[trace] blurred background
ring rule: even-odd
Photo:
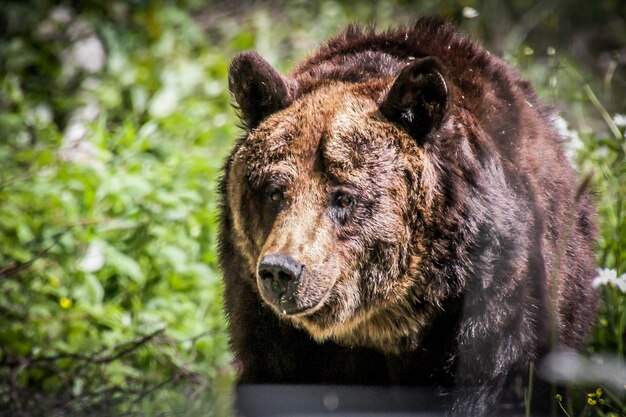
[[[242,1],[160,0],[104,1],[0,0],[0,416],[147,415],[229,416],[234,373],[222,307],[220,273],[216,260],[217,201],[216,190],[221,164],[236,138],[242,134],[227,89],[228,61],[239,51],[256,50],[284,74],[328,37],[356,21],[382,29],[425,15],[443,15],[490,50],[518,67],[534,84],[540,96],[562,114],[558,121],[568,152],[582,176],[589,176],[596,194],[601,232],[597,250],[598,272],[596,283],[604,298],[598,325],[582,360],[595,376],[585,379],[571,373],[562,377],[573,383],[570,400],[555,398],[562,416],[626,416],[626,388],[607,382],[623,364],[626,322],[626,168],[626,3],[622,0],[568,1],[500,0],[387,1]]]

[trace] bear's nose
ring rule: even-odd
[[[286,314],[288,314],[298,309],[294,295],[297,288],[304,269],[304,265],[296,261],[293,257],[279,254],[271,254],[263,257],[258,268],[258,274],[266,296]]]
[[[291,257],[291,256],[271,254],[263,257],[259,265],[258,271],[259,275],[263,280],[268,279],[277,280],[281,282],[286,282],[295,280],[299,278],[302,272],[304,266]]]

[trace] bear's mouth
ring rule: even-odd
[[[257,275],[257,286],[262,299],[268,305],[281,316],[290,317],[303,317],[311,315],[319,310],[324,306],[330,295],[334,286],[334,282],[323,292],[315,297],[303,295],[299,297],[298,292],[306,292],[295,289],[288,294],[284,293],[272,293],[266,290],[267,286],[263,282],[263,278]]]
[[[325,302],[328,297],[326,296],[314,305],[310,306],[306,306],[290,310],[283,309],[279,306],[274,306],[275,309],[278,309],[279,313],[285,316],[290,317],[304,317],[310,315],[314,313],[323,307]]]

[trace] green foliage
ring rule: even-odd
[[[230,58],[240,50],[255,49],[283,72],[291,68],[292,64],[350,21],[373,22],[382,29],[420,12],[447,15],[476,37],[488,36],[496,18],[514,20],[529,2],[517,1],[503,16],[487,15],[476,20],[462,18],[468,7],[480,9],[490,1],[424,2],[417,11],[411,2],[395,1],[371,4],[337,1],[276,3],[273,8],[255,7],[240,13],[195,1],[76,2],[75,9],[54,6],[53,1],[39,0],[34,8],[20,2],[9,3],[1,12],[0,37],[0,331],[0,414],[60,415],[132,413],[150,415],[187,412],[193,415],[228,415],[230,386],[233,379],[222,308],[220,275],[216,264],[217,188],[221,162],[239,133],[227,90],[227,69]],[[600,218],[599,266],[626,274],[626,226],[624,222],[626,179],[624,124],[617,126],[595,96],[596,84],[579,89],[585,82],[554,48],[546,55],[533,50],[517,30],[500,45],[492,32],[492,45],[506,47],[505,54],[533,80],[548,103],[565,106],[565,115],[580,131],[569,130],[570,145],[575,147],[581,174],[592,173]],[[604,285],[605,301],[589,353],[613,352],[623,359],[626,327],[626,296],[616,285]],[[602,401],[583,412],[625,412],[624,392],[603,391]],[[86,63],[80,53],[85,44],[91,47]],[[586,401],[586,390],[578,396]]]
[[[584,145],[577,156],[582,170],[593,173],[600,228],[597,252],[598,266],[605,268],[599,276],[614,275],[601,286],[603,296],[598,323],[590,348],[591,353],[610,352],[616,355],[623,369],[626,338],[626,266],[626,207],[623,203],[626,199],[626,161],[624,157],[626,150],[626,122],[618,126],[614,123],[605,135],[595,135],[590,132],[582,132],[581,138]],[[581,414],[597,411],[598,415],[626,416],[626,385],[621,389],[605,387],[606,396],[601,398],[589,397]],[[604,113],[604,109],[599,104],[587,86],[586,90],[590,95],[591,101],[596,103],[598,112]],[[581,394],[578,398],[584,398]]]
[[[222,158],[237,130],[225,88],[227,57],[209,45],[187,15],[175,9],[143,10],[132,15],[133,27],[123,31],[108,22],[95,25],[107,47],[106,70],[92,74],[68,67],[55,52],[55,41],[17,36],[2,43],[3,55],[22,58],[8,61],[0,91],[0,118],[2,169],[0,176],[0,329],[0,379],[11,382],[0,387],[0,403],[9,405],[14,411],[59,405],[51,399],[25,395],[29,392],[48,393],[70,403],[58,407],[88,409],[103,398],[84,399],[82,392],[102,392],[110,404],[135,394],[137,402],[151,387],[173,380],[212,383],[231,378],[216,259],[217,208],[215,190]],[[52,56],[37,53],[41,47]],[[134,35],[135,30],[153,37]]]

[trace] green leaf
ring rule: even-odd
[[[117,273],[127,276],[142,286],[145,282],[145,276],[138,262],[131,257],[124,254],[112,246],[106,244],[103,248],[106,258],[106,264],[112,267]]]
[[[90,273],[86,273],[84,279],[85,277],[85,286],[87,301],[94,304],[99,304],[102,302],[104,294],[104,290],[101,283],[96,277],[96,276]]]

